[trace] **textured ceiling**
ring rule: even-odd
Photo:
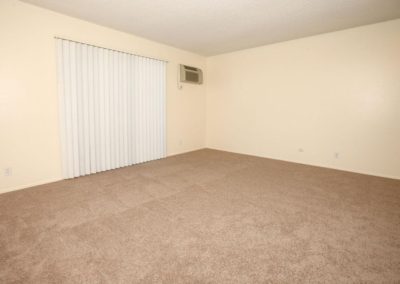
[[[156,41],[204,55],[212,55],[319,34],[392,19],[400,18],[400,0],[22,0],[30,3],[65,14],[147,38]]]

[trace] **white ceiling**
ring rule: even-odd
[[[309,36],[397,18],[400,18],[400,0],[21,0],[52,10],[146,38],[207,56]]]

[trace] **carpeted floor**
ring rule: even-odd
[[[211,150],[202,150],[147,163],[0,195],[0,283],[367,283],[400,283],[400,181]]]

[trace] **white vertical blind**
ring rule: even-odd
[[[56,39],[57,47],[60,117],[60,122],[63,164],[63,173],[65,178],[71,178],[166,157],[166,62],[62,39]]]

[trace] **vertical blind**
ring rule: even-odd
[[[166,62],[67,40],[61,39],[56,39],[57,48],[60,116],[60,129],[64,178],[71,178],[148,161],[165,157],[166,153]]]

